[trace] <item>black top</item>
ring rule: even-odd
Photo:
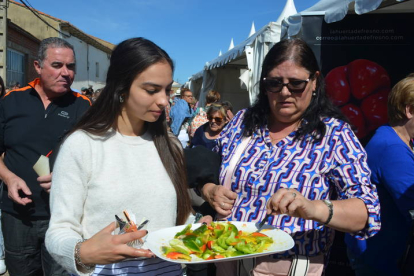
[[[219,186],[219,174],[221,162],[221,156],[217,153],[210,150],[202,146],[197,146],[193,148],[188,148],[184,149],[188,186],[190,188],[195,188],[196,193],[200,196],[198,188],[202,186],[207,183],[213,183]],[[204,202],[200,207],[192,206],[196,211],[201,213],[204,215],[211,215],[214,219],[215,213],[214,209],[210,206],[208,202]]]
[[[73,92],[69,92],[58,98],[53,100],[45,110],[44,106],[40,97],[34,88],[39,81],[37,78],[27,86],[18,90],[14,90],[6,94],[0,102],[0,154],[5,153],[4,162],[7,168],[25,181],[32,193],[31,197],[33,202],[25,206],[14,203],[8,196],[7,186],[5,184],[2,199],[1,210],[22,217],[33,218],[46,218],[50,217],[49,203],[49,194],[42,189],[37,181],[38,176],[32,168],[41,155],[47,155],[53,150],[56,154],[57,148],[64,137],[90,106],[90,101],[85,97]],[[53,158],[53,151],[51,157],[51,161]]]
[[[197,129],[195,132],[194,136],[191,141],[192,146],[203,146],[211,150],[216,146],[217,142],[217,140],[215,139],[208,139],[205,134],[205,132],[209,124],[209,121],[198,128]]]

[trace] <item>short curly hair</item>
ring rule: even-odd
[[[219,92],[218,92],[214,90],[210,90],[210,92],[209,90],[206,96],[206,104],[209,104],[219,102],[221,97]]]
[[[406,111],[406,107],[408,106],[414,109],[414,73],[412,73],[405,78],[399,81],[392,89],[388,97],[388,115],[390,124],[394,125],[398,124],[407,120]]]

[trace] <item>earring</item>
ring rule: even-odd
[[[317,93],[313,92],[312,96],[316,96],[316,94]]]
[[[124,101],[124,95],[120,95],[119,98],[120,103],[123,103]]]

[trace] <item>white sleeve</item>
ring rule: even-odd
[[[81,222],[84,210],[83,209],[84,204],[87,193],[87,184],[90,177],[92,159],[90,137],[82,131],[78,131],[69,136],[65,141],[61,147],[54,167],[50,197],[51,218],[45,241],[47,249],[54,259],[70,273],[81,275],[89,275],[77,270],[74,258],[75,245],[82,237],[82,229]]]

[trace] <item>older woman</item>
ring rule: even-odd
[[[218,138],[220,133],[223,129],[227,122],[226,115],[226,111],[223,106],[217,104],[213,104],[208,108],[207,113],[208,122],[203,125],[197,129],[191,143],[193,147],[201,145],[209,149],[213,149],[216,145],[217,138]]]
[[[414,73],[396,84],[389,95],[388,102],[388,111],[389,123],[379,128],[366,146],[368,157],[368,165],[372,171],[371,180],[377,187],[381,206],[382,226],[377,236],[365,241],[359,241],[354,238],[347,236],[346,240],[349,248],[350,261],[357,275],[401,275],[399,271],[399,262],[403,255],[410,229],[411,221],[408,211],[414,209],[414,151],[412,140],[414,136]]]
[[[206,103],[205,107],[198,107],[195,113],[193,118],[191,120],[189,128],[189,134],[191,138],[194,137],[195,133],[196,130],[208,121],[206,110],[213,104],[219,102],[220,98],[220,96],[219,92],[212,90],[211,90],[207,93],[206,98]]]
[[[203,196],[215,209],[221,215],[231,221],[259,222],[268,214],[272,214],[266,222],[291,234],[295,242],[295,247],[284,253],[268,257],[258,258],[252,275],[283,275],[288,273],[290,262],[295,255],[303,255],[311,258],[311,264],[308,275],[320,275],[324,268],[324,256],[330,249],[334,229],[351,233],[361,239],[373,236],[380,229],[379,205],[375,187],[370,182],[370,171],[366,162],[366,153],[343,116],[326,97],[323,81],[316,58],[307,44],[298,39],[280,41],[268,53],[263,63],[258,98],[253,106],[238,113],[222,132],[218,141],[218,150],[222,158],[220,177],[220,185],[209,183],[198,187]],[[231,275],[235,270],[235,264],[230,262],[217,264],[218,275]],[[332,200],[335,194],[338,200]]]

